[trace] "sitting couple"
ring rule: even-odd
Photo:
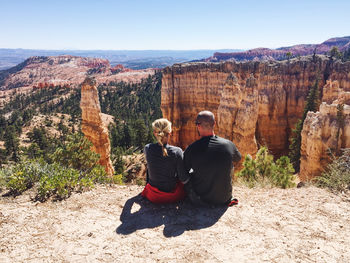
[[[231,172],[233,167],[233,162],[237,162],[241,159],[241,155],[235,146],[231,141],[219,137],[214,134],[215,117],[213,113],[209,111],[202,111],[197,116],[196,121],[196,125],[198,133],[201,138],[188,146],[184,153],[181,148],[169,145],[168,141],[171,134],[171,123],[166,119],[158,119],[152,123],[153,132],[157,140],[157,143],[146,145],[144,151],[147,163],[147,184],[141,194],[153,203],[167,203],[176,202],[185,198],[186,194],[192,203],[196,205],[213,205],[230,204],[232,197]]]

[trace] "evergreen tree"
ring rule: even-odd
[[[123,174],[125,169],[125,162],[123,158],[124,151],[123,150],[121,147],[115,147],[112,153],[112,161],[114,169],[116,174]]]
[[[4,134],[6,152],[7,156],[12,160],[16,162],[19,160],[19,139],[16,133],[15,128],[14,126],[8,126],[5,131],[5,136]]]
[[[149,127],[148,132],[147,144],[148,143],[154,143],[155,141],[155,136],[154,138],[152,127]]]
[[[35,159],[41,157],[43,155],[43,151],[40,148],[37,143],[33,142],[34,143],[31,143],[29,147],[26,149],[26,153],[28,157],[28,158],[33,159]]]
[[[4,149],[0,148],[0,168],[4,165],[2,164],[6,164],[7,155],[6,153],[6,149]]]
[[[141,150],[144,147],[147,141],[148,137],[148,135],[146,127],[144,123],[141,119],[138,119],[135,123],[135,146],[140,148]]]
[[[329,54],[330,54],[330,58],[332,59],[336,58],[334,59],[338,59],[342,58],[342,54],[339,50],[337,46],[333,46],[330,51]]]
[[[299,172],[300,168],[300,162],[301,152],[300,154],[301,146],[301,139],[302,141],[301,135],[303,124],[309,111],[313,111],[314,112],[318,110],[319,104],[320,95],[319,94],[319,79],[317,78],[314,85],[313,85],[309,91],[304,109],[304,111],[302,117],[297,123],[295,128],[293,131],[293,135],[291,139],[291,143],[289,147],[290,151],[289,156],[292,163],[296,172]]]
[[[77,133],[69,136],[67,142],[61,147],[60,147],[53,153],[52,158],[53,161],[59,163],[63,166],[76,169],[80,171],[88,171],[97,165],[100,156],[96,153],[91,150],[92,146],[91,142],[81,134]]]
[[[41,150],[45,150],[48,148],[49,144],[47,132],[44,127],[40,126],[42,127],[36,128],[38,127],[34,127],[32,131],[28,133],[28,137],[29,137],[31,142],[36,143],[36,144],[40,149]]]
[[[130,126],[129,125],[125,123],[124,126],[124,137],[122,141],[123,141],[123,146],[126,148],[128,148],[132,146],[133,142],[132,130]]]
[[[7,126],[7,122],[5,117],[1,114],[0,115],[0,140],[2,140]]]

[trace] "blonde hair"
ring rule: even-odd
[[[163,138],[168,136],[171,132],[172,131],[171,124],[172,126],[171,122],[164,118],[163,118],[155,120],[152,124],[152,127],[156,137],[158,143],[162,148],[163,156],[168,156],[167,150],[166,149],[163,144]]]

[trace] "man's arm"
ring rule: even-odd
[[[183,154],[182,150],[179,150],[177,154],[176,167],[178,177],[180,181],[184,184],[186,184],[190,179],[188,172],[185,171],[184,165]]]
[[[233,162],[237,162],[241,160],[242,157],[241,154],[235,145],[233,143],[233,151],[232,158]]]
[[[201,200],[200,196],[198,196],[194,190],[191,179],[190,171],[192,168],[191,155],[191,151],[189,147],[185,150],[184,155],[184,168],[185,172],[188,176],[188,181],[184,184],[184,188],[188,198],[190,199],[191,203],[197,206],[206,206],[206,204]]]

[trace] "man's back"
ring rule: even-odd
[[[231,141],[213,135],[204,137],[190,145],[186,150],[184,154],[184,164],[186,172],[189,172],[191,168],[193,172],[191,175],[191,182],[194,190],[201,198],[204,202],[215,204],[222,204],[230,200],[232,196],[231,173],[233,166],[232,162],[240,161],[241,155],[235,146]]]

